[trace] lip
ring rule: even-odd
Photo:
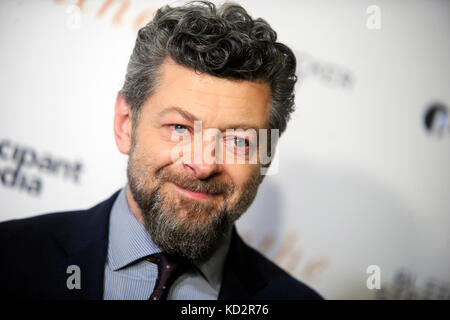
[[[198,192],[194,192],[189,190],[187,190],[173,183],[172,184],[179,189],[179,190],[187,195],[196,199],[210,199],[214,196],[211,194],[202,193]]]

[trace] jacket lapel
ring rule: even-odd
[[[244,243],[237,233],[235,226],[233,229],[229,251],[225,262],[221,288],[218,299],[221,300],[251,300],[257,292],[266,286],[266,282],[260,273],[254,259],[251,259],[254,255],[253,251]]]
[[[66,255],[66,259],[63,263],[64,268],[74,265],[79,267],[81,279],[81,289],[67,289],[61,292],[60,299],[87,299],[102,300],[103,294],[104,270],[106,259],[108,243],[109,223],[109,218],[112,206],[119,192],[119,190],[108,199],[85,212],[76,212],[68,224],[63,226],[61,232],[55,236],[56,243],[63,248]],[[70,273],[65,276],[69,277]]]

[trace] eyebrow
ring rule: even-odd
[[[169,113],[177,113],[182,116],[185,120],[192,122],[198,120],[195,116],[187,111],[186,111],[181,108],[176,106],[172,106],[172,107],[165,109],[158,113],[158,117],[162,117]]]
[[[202,121],[189,112],[177,106],[172,106],[159,112],[157,116],[162,117],[170,113],[177,113],[186,120],[193,123],[195,121]],[[227,129],[241,129],[246,130],[251,129],[258,130],[260,126],[245,124],[247,123],[236,123],[230,125],[225,128],[217,128],[219,129],[223,129],[220,131],[224,131]]]

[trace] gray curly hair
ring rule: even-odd
[[[272,106],[269,122],[270,129],[279,129],[280,136],[285,130],[290,115],[294,110],[294,89],[297,78],[295,74],[296,66],[296,59],[292,51],[285,45],[276,41],[277,35],[267,22],[261,18],[253,19],[240,4],[226,3],[219,7],[208,1],[196,1],[177,7],[164,6],[157,11],[153,20],[139,30],[134,49],[129,60],[125,81],[120,93],[131,108],[134,128],[138,121],[141,107],[156,88],[158,83],[160,66],[167,57],[184,66],[218,77],[233,80],[265,81],[270,85]]]

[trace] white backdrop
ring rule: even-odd
[[[238,230],[250,243],[293,275],[309,284],[329,299],[418,298],[450,298],[450,128],[448,121],[450,98],[450,1],[259,1],[241,0],[253,17],[263,17],[275,28],[281,41],[289,45],[298,55],[300,83],[297,88],[297,109],[279,145],[279,171],[265,180],[252,207],[238,223]],[[133,48],[137,27],[165,1],[107,0],[66,1],[46,0],[34,1],[0,0],[0,95],[1,99],[0,136],[0,221],[55,211],[87,208],[105,199],[126,183],[126,157],[119,153],[114,142],[112,124],[115,95],[122,85],[129,56]],[[369,289],[366,284],[369,265],[377,265],[381,273],[381,289]],[[423,121],[428,113],[430,130]]]

